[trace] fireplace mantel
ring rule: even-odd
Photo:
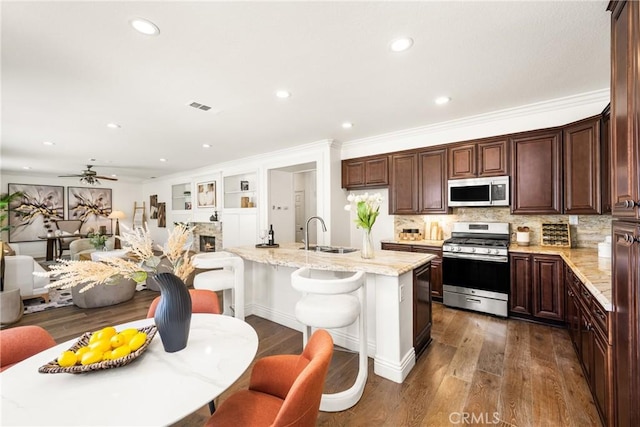
[[[223,237],[221,223],[219,222],[189,222],[189,227],[194,227],[193,231],[194,239],[194,250],[197,252],[201,252],[200,245],[200,236],[203,235],[208,236],[215,237],[215,251],[221,251],[223,247]]]

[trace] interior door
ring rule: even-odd
[[[305,210],[305,190],[297,190],[294,195],[295,203],[295,242],[302,242],[304,238],[304,232]]]

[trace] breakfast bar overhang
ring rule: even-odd
[[[303,267],[316,270],[348,272],[364,271],[366,275],[367,337],[369,357],[374,357],[374,373],[397,383],[402,383],[415,364],[416,356],[413,343],[414,270],[430,262],[436,256],[428,254],[388,251],[376,251],[373,259],[363,259],[359,251],[348,253],[329,253],[303,250],[301,243],[287,243],[275,248],[258,248],[251,246],[224,248],[245,260],[245,313],[256,315],[300,331],[305,327],[295,319],[294,306],[303,295],[291,287],[291,274],[297,269]],[[359,337],[357,327],[352,325],[345,328],[329,330],[337,345],[353,350],[358,348]]]

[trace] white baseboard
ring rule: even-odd
[[[401,384],[415,365],[415,352],[413,346],[405,355],[402,359],[400,365],[377,357],[374,360],[374,373],[380,376]]]

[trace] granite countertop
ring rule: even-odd
[[[411,245],[437,247],[441,248],[443,246],[444,240],[411,240],[389,239],[385,239],[380,241],[383,243],[402,244]]]
[[[509,252],[514,253],[530,253],[554,255],[558,255],[562,257],[565,262],[599,302],[605,310],[612,311],[611,258],[598,257],[598,253],[597,249],[582,248],[559,248],[536,246],[519,246],[512,244],[509,248]]]
[[[233,253],[248,261],[272,265],[298,268],[307,267],[320,270],[353,272],[358,271],[364,271],[368,273],[389,276],[399,276],[416,268],[435,258],[435,255],[419,253],[376,250],[374,259],[362,259],[359,251],[342,254],[329,253],[301,250],[302,243],[281,243],[278,248],[258,248],[251,246],[225,248],[226,251]]]

